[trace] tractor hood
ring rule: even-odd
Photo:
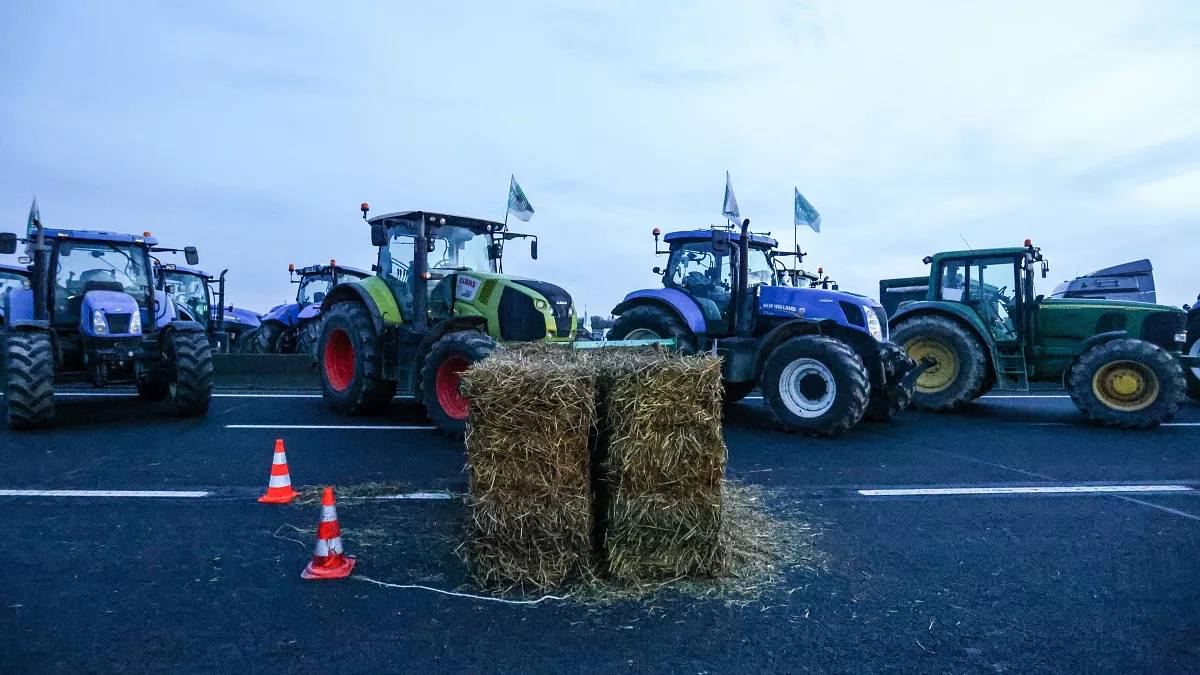
[[[487,317],[497,339],[511,341],[567,340],[573,338],[577,323],[573,302],[569,293],[559,286],[543,281],[487,272],[461,271],[453,275],[454,314],[475,314]]]
[[[127,294],[114,291],[97,290],[86,293],[81,305],[80,320],[80,329],[83,334],[92,337],[125,337],[142,335],[140,327],[133,325],[133,317],[139,315],[140,309],[135,299]]]
[[[801,318],[813,320],[830,320],[849,325],[870,334],[878,340],[885,340],[887,336],[887,316],[881,304],[871,298],[841,291],[775,286],[759,286],[758,313],[764,317],[778,317]]]
[[[227,306],[224,310],[224,321],[226,326],[234,325],[249,328],[258,327],[261,323],[261,315],[255,312],[246,309]],[[213,308],[212,315],[214,320],[218,317],[219,309]]]
[[[262,321],[266,321],[270,320],[277,321],[287,326],[292,326],[296,324],[301,310],[299,303],[280,304],[272,308],[262,317]]]
[[[1045,308],[1073,308],[1085,310],[1107,311],[1162,312],[1174,312],[1184,315],[1184,310],[1175,307],[1131,300],[1117,300],[1086,298],[1044,298],[1039,304]]]

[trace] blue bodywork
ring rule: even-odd
[[[258,327],[261,323],[261,315],[250,310],[230,306],[226,306],[223,313],[225,330],[229,333],[229,328],[235,326],[242,330],[246,330]],[[218,309],[212,310],[212,316],[215,321],[218,317]]]
[[[141,335],[140,320],[138,326],[134,326],[131,319],[136,314],[140,315],[140,310],[135,298],[121,292],[97,290],[89,292],[84,296],[81,307],[79,329],[84,336],[104,338],[136,337]],[[104,325],[98,327],[94,322],[98,311],[105,319]],[[118,316],[127,330],[114,329]]]
[[[276,321],[286,326],[291,327],[297,325],[301,308],[298,303],[291,303],[278,305],[272,308],[262,316],[261,321]]]
[[[672,307],[694,333],[702,334],[707,330],[704,315],[697,303],[687,294],[677,289],[664,288],[660,289],[646,289],[635,291],[626,295],[623,301],[612,312],[619,315],[629,308],[645,302],[657,302]]]

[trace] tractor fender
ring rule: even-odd
[[[447,334],[464,331],[475,331],[488,335],[487,319],[481,316],[469,315],[461,315],[452,317],[431,327],[418,345],[414,360],[414,366],[410,373],[410,391],[420,398],[421,375],[425,360],[435,343]]]
[[[812,320],[798,319],[776,326],[762,338],[756,355],[754,377],[758,380],[767,359],[774,350],[791,338],[807,335],[819,335],[836,339],[846,344],[859,355],[867,369],[872,386],[884,386],[885,376],[878,342],[869,334],[845,326],[833,320]]]
[[[618,316],[632,308],[647,305],[661,307],[674,313],[679,319],[685,323],[694,334],[701,335],[706,332],[706,324],[704,316],[696,302],[688,295],[676,289],[649,289],[636,291],[627,295],[624,300],[613,309],[612,314]]]
[[[205,327],[201,324],[195,321],[185,320],[173,320],[163,328],[164,333],[174,332],[185,333],[203,333],[207,332]]]
[[[17,325],[22,322],[33,320],[35,315],[34,306],[34,298],[32,289],[18,288],[11,291],[9,295],[5,315],[9,325]]]
[[[302,308],[297,316],[297,323],[302,322],[316,317],[322,313],[322,305],[314,303]]]
[[[957,303],[937,301],[919,301],[904,304],[889,320],[889,334],[902,321],[910,317],[923,316],[939,316],[951,319],[963,326],[978,340],[988,354],[989,376],[998,379],[1001,371],[994,339],[975,313]]]
[[[822,333],[820,322],[812,320],[796,319],[775,327],[761,338],[755,355],[753,376],[755,381],[759,379],[766,360],[773,351],[780,345],[791,338],[806,335],[818,335]]]
[[[1123,339],[1129,337],[1127,331],[1122,330],[1100,333],[1092,336],[1081,342],[1077,347],[1073,356],[1077,358],[1094,347],[1117,339]]]
[[[386,327],[402,324],[401,314],[390,289],[380,277],[370,277],[360,281],[338,284],[326,295],[320,306],[319,312],[325,313],[338,303],[349,301],[361,302],[367,309],[377,333],[382,333]]]
[[[29,319],[18,319],[7,324],[7,328],[18,331],[49,331],[50,327],[50,321]]]

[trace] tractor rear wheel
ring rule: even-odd
[[[912,395],[912,404],[920,410],[940,412],[957,410],[979,397],[985,390],[988,368],[984,347],[970,330],[952,319],[938,316],[920,316],[902,321],[892,332],[892,341],[904,348],[912,359],[919,363],[927,357],[935,362],[917,378]]]
[[[336,305],[327,313],[321,324],[321,336],[318,348],[319,367],[322,377],[324,399],[336,410],[350,414],[375,414],[388,406],[396,390],[396,382],[383,377],[383,340],[375,330],[367,308],[359,302],[343,302]]]
[[[723,381],[723,401],[724,405],[730,405],[739,401],[746,397],[757,385],[756,381],[742,382],[733,382]]]
[[[864,417],[871,422],[891,422],[911,403],[913,385],[904,381],[906,377],[917,365],[900,346],[886,341],[880,344],[880,353],[886,384],[884,388],[872,388],[870,399]]]
[[[1184,353],[1196,357],[1200,357],[1200,314],[1193,310],[1189,319],[1187,332],[1188,340],[1185,346]],[[1196,401],[1200,401],[1200,367],[1185,368],[1185,377],[1187,381],[1188,395]]]
[[[169,384],[169,391],[177,415],[183,417],[194,417],[204,415],[210,407],[213,384],[212,348],[206,334],[202,332],[187,332],[173,331],[170,337],[168,356],[168,361],[173,372]]]
[[[687,325],[682,322],[674,312],[654,305],[642,305],[630,309],[617,318],[607,337],[610,340],[628,340],[675,339],[678,351],[689,354],[697,352],[696,337]]]
[[[1182,367],[1177,360],[1159,346],[1137,339],[1118,339],[1094,347],[1083,354],[1071,369],[1067,386],[1072,400],[1089,421],[1104,426],[1132,429],[1144,429],[1157,426],[1173,418],[1186,395],[1186,385]]]
[[[453,437],[461,437],[465,431],[468,412],[468,403],[459,390],[461,375],[469,366],[484,359],[496,349],[496,343],[490,336],[474,331],[461,331],[447,334],[435,342],[426,358],[422,369],[421,396],[430,417],[442,432]]]
[[[319,318],[315,318],[304,323],[298,330],[295,349],[295,354],[304,354],[308,356],[315,362],[317,361],[317,348],[320,341],[321,331],[321,322]]]
[[[268,321],[244,334],[241,339],[242,353],[257,354],[274,354],[279,353],[280,341],[285,329],[283,325],[275,321]]]
[[[803,336],[790,339],[775,349],[765,361],[761,378],[761,386],[768,409],[785,431],[797,431],[808,435],[829,437],[841,434],[859,422],[863,416],[870,394],[869,376],[862,360],[847,344],[832,338],[819,336]]]
[[[54,395],[54,360],[51,336],[47,330],[9,331],[5,344],[5,393],[8,427],[19,430],[53,427],[55,418]]]

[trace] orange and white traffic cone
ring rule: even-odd
[[[284,448],[283,439],[277,439],[275,446],[267,493],[257,500],[263,503],[288,503],[299,494],[292,489]]]
[[[316,545],[312,561],[306,567],[302,573],[302,579],[337,579],[349,576],[356,561],[354,557],[349,557],[344,554],[340,534],[340,528],[337,517],[334,494],[332,487],[326,487],[323,493],[320,522],[318,528]]]

